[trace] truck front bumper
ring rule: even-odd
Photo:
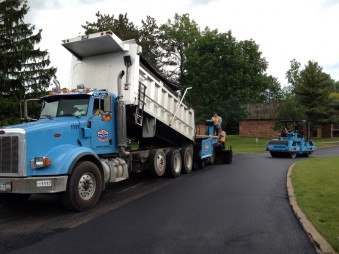
[[[0,193],[20,193],[24,194],[45,193],[54,193],[66,191],[67,185],[68,176],[67,175],[63,176],[38,177],[16,178],[0,178]]]

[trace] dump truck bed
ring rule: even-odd
[[[81,36],[75,38],[64,40],[62,45],[73,54],[71,66],[70,79],[71,88],[76,88],[77,85],[82,84],[90,88],[105,89],[118,95],[117,79],[118,75],[122,70],[126,72],[123,80],[122,99],[126,105],[133,105],[144,113],[160,122],[162,126],[166,126],[179,135],[184,139],[194,140],[194,131],[195,123],[193,110],[182,102],[180,97],[175,89],[177,89],[174,85],[165,79],[143,60],[140,55],[142,51],[141,47],[133,40],[123,41],[111,32],[107,31],[89,35]],[[140,125],[144,124],[141,120]]]

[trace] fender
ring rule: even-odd
[[[70,174],[74,166],[82,157],[87,156],[91,156],[93,159],[99,161],[96,164],[100,165],[100,160],[97,154],[94,153],[92,149],[85,147],[81,147],[74,145],[67,144],[56,147],[48,152],[45,156],[51,159],[51,165],[43,169],[38,169],[34,171],[34,176],[45,175],[63,175]]]

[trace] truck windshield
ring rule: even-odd
[[[47,118],[55,117],[76,116],[85,116],[87,113],[88,105],[90,96],[86,94],[82,95],[58,95],[50,96],[42,98],[42,107],[40,117],[40,119]]]

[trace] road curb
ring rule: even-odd
[[[298,205],[296,199],[293,188],[291,178],[292,169],[296,163],[293,163],[289,168],[287,174],[287,183],[286,183],[288,194],[289,202],[291,207],[297,218],[300,222],[303,228],[309,237],[316,247],[318,252],[318,253],[325,254],[337,254],[329,243],[323,237],[317,230],[313,225],[307,218],[306,216]]]

